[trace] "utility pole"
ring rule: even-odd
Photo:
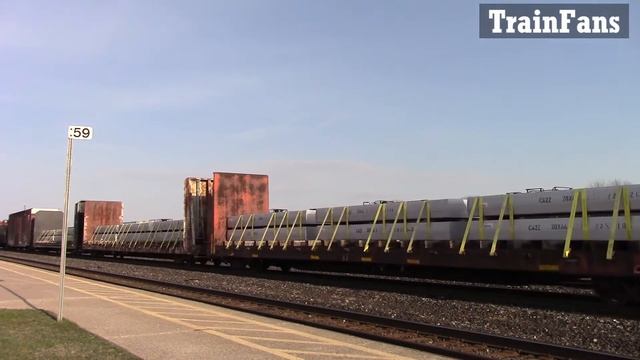
[[[66,257],[68,233],[68,214],[71,174],[73,139],[90,140],[93,135],[93,130],[91,127],[81,126],[70,126],[68,130],[68,136],[66,162],[65,183],[64,200],[62,234],[60,258],[60,269],[59,292],[59,302],[57,318],[59,322],[63,320],[64,300],[64,287],[66,268]]]

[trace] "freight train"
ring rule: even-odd
[[[289,211],[269,209],[269,181],[266,175],[223,173],[215,172],[212,178],[186,178],[184,185],[184,219],[123,222],[123,204],[118,201],[81,201],[76,204],[74,225],[68,229],[68,249],[80,254],[98,256],[140,256],[173,258],[178,261],[208,263],[264,269],[274,265],[286,271],[292,268],[426,277],[470,281],[533,283],[553,283],[578,279],[590,281],[598,295],[617,302],[640,302],[640,185],[633,185],[579,189],[560,188],[530,189],[525,192],[452,199],[401,201],[381,201],[359,205]],[[62,212],[54,210],[30,209],[11,214],[7,223],[0,223],[0,247],[59,250],[62,239]]]

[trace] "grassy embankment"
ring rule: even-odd
[[[72,323],[67,321],[59,323],[41,311],[33,310],[0,310],[0,359],[118,359],[137,359],[136,357],[111,343],[84,330]]]

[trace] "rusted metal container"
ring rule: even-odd
[[[209,235],[211,231],[213,191],[213,180],[209,178],[197,178],[191,177],[185,179],[184,200],[184,212],[185,216],[184,225],[184,241],[183,246],[186,253],[191,254],[197,257],[207,255],[207,250],[209,247]]]
[[[6,220],[2,220],[1,222],[0,220],[0,247],[6,247],[7,243],[7,230],[8,224]]]
[[[245,174],[217,172],[213,174],[213,215],[210,252],[215,255],[215,247],[223,245],[226,240],[227,218],[231,216],[260,212],[267,212],[269,208],[269,184],[267,175]]]
[[[32,247],[33,241],[39,237],[43,231],[57,229],[62,229],[63,215],[62,211],[51,209],[29,209],[18,212],[9,215],[7,243],[9,247],[21,248]]]
[[[76,248],[81,248],[85,240],[91,239],[97,227],[103,225],[115,225],[122,224],[123,220],[123,203],[120,201],[106,201],[84,200],[76,203],[75,212],[75,221],[74,225],[76,230],[76,234],[75,238],[76,244]]]

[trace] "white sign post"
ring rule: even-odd
[[[63,317],[64,295],[64,285],[66,265],[66,257],[68,230],[68,209],[70,186],[70,182],[72,159],[72,148],[74,139],[83,140],[91,140],[93,135],[93,130],[91,127],[83,126],[69,126],[68,131],[68,138],[66,164],[65,191],[64,200],[62,234],[60,266],[59,304],[57,319],[57,321],[62,321]]]

